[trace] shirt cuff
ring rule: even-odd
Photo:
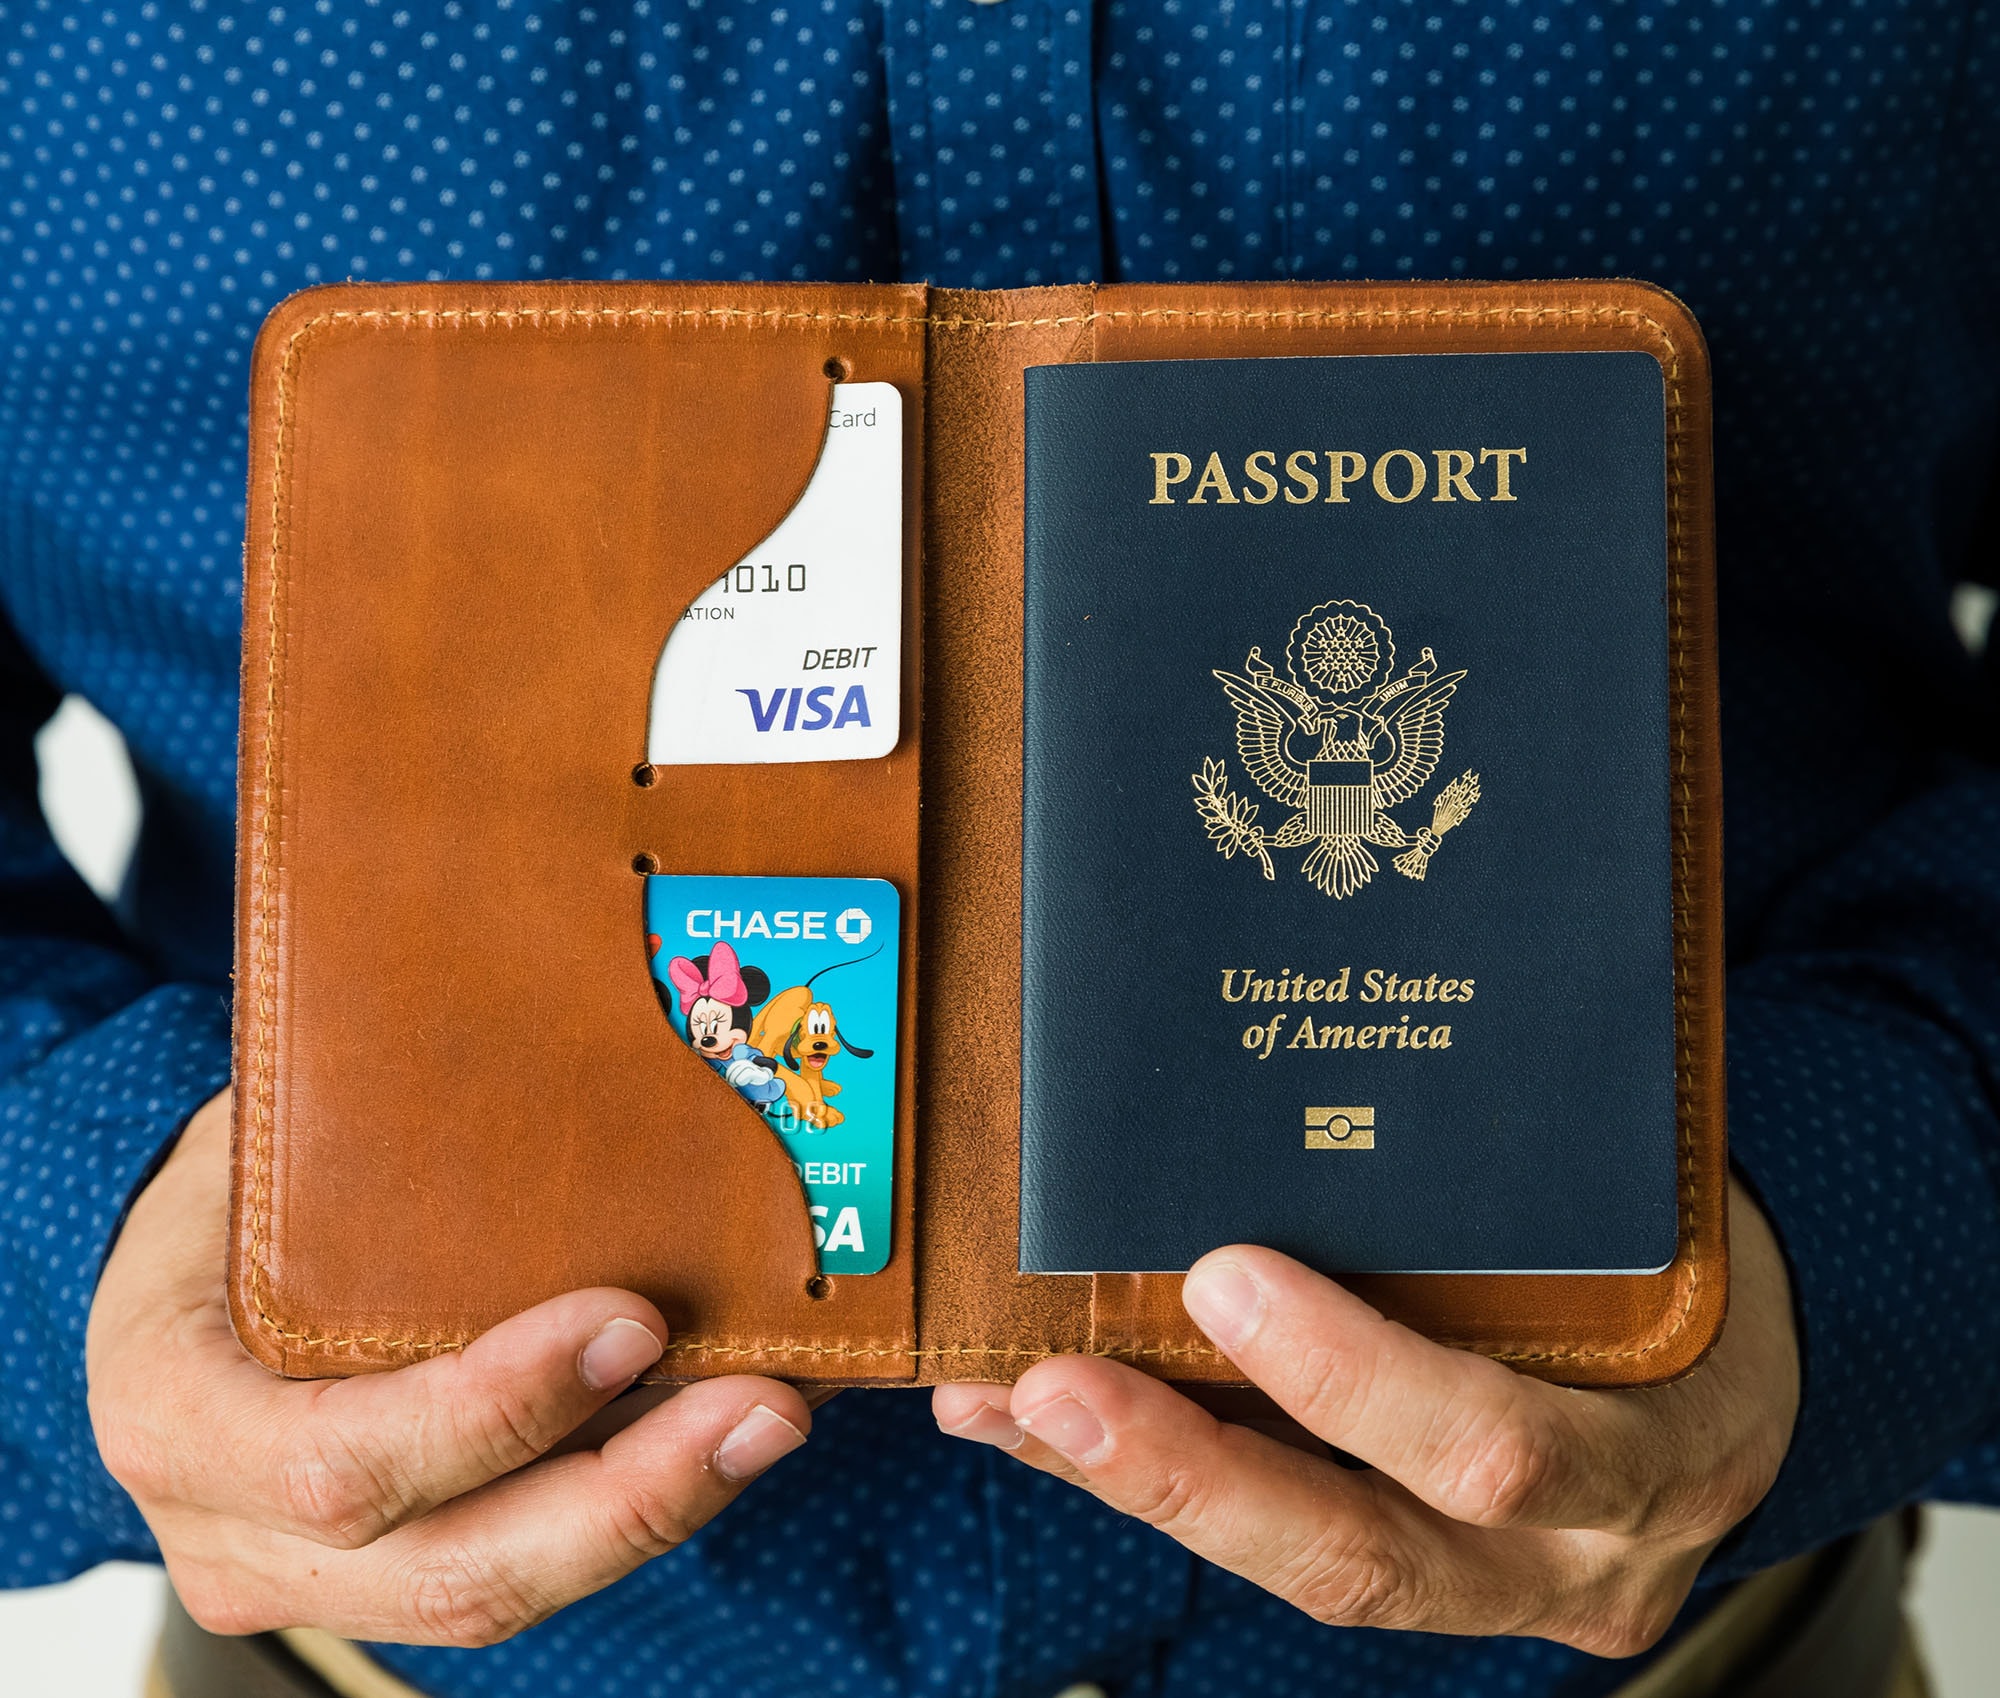
[[[57,1582],[106,1559],[157,1554],[144,1520],[98,1459],[86,1405],[85,1335],[98,1278],[132,1200],[151,1177],[194,1111],[228,1083],[230,1013],[225,993],[211,986],[158,987],[0,1084],[0,1474],[10,1485],[0,1496],[0,1586]]]
[[[1799,1334],[1803,1396],[1788,1455],[1768,1496],[1713,1557],[1704,1579],[1736,1579],[1849,1533],[1920,1493],[1948,1460],[1989,1431],[2000,1397],[2000,1213],[1989,1161],[1992,1114],[1972,1052],[1955,1040],[1948,1010],[1888,995],[1882,982],[1856,987],[1851,1001],[1821,982],[1788,986],[1774,975],[1747,994],[1731,988],[1729,1089],[1732,1156],[1774,1229],[1787,1261]]]

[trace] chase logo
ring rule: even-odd
[[[757,909],[688,908],[682,925],[686,938],[705,941],[768,939],[775,941],[822,940],[828,937],[829,911],[822,909]],[[853,905],[831,918],[833,935],[848,945],[863,943],[873,932],[874,924],[867,910]]]
[[[838,687],[833,685],[778,687],[766,694],[755,689],[740,688],[735,692],[747,698],[754,732],[839,730],[849,725],[869,727],[872,723],[864,684],[848,685],[837,709],[832,704]]]
[[[682,927],[687,938],[699,940],[817,940],[826,938],[829,916],[825,909],[752,909],[688,908]],[[866,941],[873,933],[875,923],[866,909],[852,905],[831,918],[833,935],[845,944],[856,945]]]
[[[1372,1149],[1375,1144],[1374,1120],[1375,1112],[1372,1106],[1346,1107],[1309,1107],[1304,1110],[1304,1147],[1311,1149]]]

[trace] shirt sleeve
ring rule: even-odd
[[[45,828],[38,803],[33,734],[59,699],[9,631],[0,625],[0,1585],[36,1585],[60,1580],[108,1558],[155,1554],[144,1521],[98,1460],[86,1407],[84,1336],[96,1283],[126,1210],[196,1108],[228,1081],[229,1008],[220,986],[166,983],[68,865]]]
[[[1969,769],[1903,808],[1792,892],[1764,927],[1757,955],[1734,969],[1727,985],[1731,1154],[1771,1220],[1789,1264],[1802,1353],[1803,1399],[1790,1451],[1770,1495],[1710,1564],[1714,1579],[1745,1574],[1850,1531],[1899,1504],[1931,1492],[2000,1503],[2000,1379],[2000,847],[2000,773]]]

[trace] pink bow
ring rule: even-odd
[[[708,958],[708,975],[704,978],[693,962],[685,957],[675,957],[668,963],[668,976],[681,997],[684,1012],[698,997],[709,996],[733,1007],[745,1004],[749,999],[735,953],[727,943],[717,943]]]

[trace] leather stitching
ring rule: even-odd
[[[331,1336],[290,1328],[271,1311],[265,1255],[272,1177],[275,910],[273,876],[282,816],[277,779],[285,548],[289,490],[288,431],[292,387],[305,343],[322,327],[344,323],[432,328],[552,328],[668,324],[781,328],[832,324],[885,330],[913,328],[982,333],[1115,322],[1162,328],[1177,322],[1209,322],[1267,329],[1286,325],[1407,322],[1512,324],[1535,328],[1581,321],[1644,326],[1659,341],[1666,393],[1672,733],[1676,808],[1673,856],[1677,913],[1685,913],[1691,892],[1693,809],[1686,699],[1685,469],[1679,348],[1669,327],[1638,309],[1598,306],[1097,309],[1079,314],[1010,318],[715,307],[619,307],[338,309],[306,319],[287,338],[280,363],[274,436],[264,715],[257,822],[261,848],[252,870],[251,914],[260,929],[251,998],[259,1022],[248,1084],[254,1149],[251,1213],[251,1303],[257,1325],[290,1346],[437,1352],[464,1348],[468,1337],[418,1339],[366,1334]],[[1690,1254],[1684,1293],[1670,1322],[1649,1341],[1617,1350],[1586,1351],[1561,1347],[1496,1353],[1498,1361],[1545,1363],[1639,1360],[1667,1347],[1689,1323],[1699,1289],[1705,1231],[1693,1174],[1690,947],[1685,927],[1677,927],[1675,987],[1681,1198]],[[670,1341],[668,1351],[735,1357],[802,1355],[843,1358],[1036,1357],[1079,1348],[1070,1340],[1034,1345],[863,1346],[788,1339],[719,1344],[693,1338]],[[1117,1357],[1223,1358],[1211,1345],[1131,1344],[1086,1352]]]

